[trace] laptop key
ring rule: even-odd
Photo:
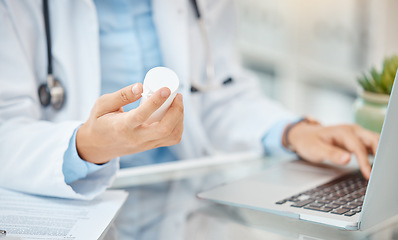
[[[352,197],[356,199],[361,197],[363,195],[356,193],[350,195],[352,196]]]
[[[346,216],[352,216],[356,214],[356,212],[351,211],[344,214]]]
[[[337,200],[340,198],[336,196],[328,196],[327,195],[326,200],[333,201]]]
[[[327,201],[320,199],[318,199],[317,198],[316,203],[325,204],[329,203],[329,201]]]
[[[297,198],[291,198],[286,201],[294,202],[298,202],[301,201]]]
[[[330,203],[332,204],[328,204],[324,206],[326,207],[329,207],[335,209],[340,207],[341,205]]]
[[[276,202],[276,204],[281,205],[287,202],[287,200],[283,200]]]
[[[343,208],[352,209],[358,208],[357,207],[357,206],[349,204],[347,204],[343,206]]]
[[[359,213],[361,212],[361,209],[359,208],[357,208],[355,209],[350,210],[357,213]]]
[[[342,199],[337,199],[339,200],[333,202],[336,204],[343,205],[349,202]]]
[[[343,197],[347,195],[348,194],[340,192],[338,193],[334,193],[333,196],[338,197]]]
[[[349,202],[356,200],[355,198],[351,197],[345,197],[346,201]]]
[[[364,205],[360,202],[354,201],[355,202],[350,202],[350,205],[360,206]]]
[[[359,194],[364,195],[365,195],[366,191],[366,187],[362,188],[358,191]]]
[[[340,209],[336,209],[331,212],[331,213],[341,215],[349,211],[350,211],[350,209],[342,208],[338,208]]]
[[[321,203],[312,203],[306,206],[311,207],[317,207],[319,208],[325,205]]]
[[[307,199],[305,200],[296,202],[290,206],[294,207],[300,207],[300,208],[306,205],[315,201],[314,199]]]
[[[316,210],[317,211],[328,212],[334,209],[326,207],[319,207],[308,205],[310,206],[305,206],[304,209]]]

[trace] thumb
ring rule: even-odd
[[[303,156],[306,160],[314,162],[320,162],[324,160],[328,160],[333,163],[341,165],[347,164],[350,160],[352,155],[348,152],[334,145],[325,143],[325,142],[320,141],[316,144],[312,146],[312,152],[307,152],[307,157]]]
[[[96,116],[101,116],[108,113],[118,111],[122,107],[126,105],[136,101],[141,97],[141,93],[143,92],[143,88],[141,83],[137,83],[129,86],[112,93],[102,95],[96,102],[94,107],[96,112]]]

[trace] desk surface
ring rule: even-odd
[[[247,209],[224,206],[201,200],[195,197],[197,193],[224,183],[239,179],[262,170],[274,164],[278,164],[282,160],[250,157],[248,154],[246,160],[242,161],[232,158],[230,162],[222,160],[215,164],[211,164],[207,167],[198,164],[190,169],[185,167],[169,169],[162,172],[156,171],[139,177],[136,172],[130,177],[134,178],[141,177],[146,180],[140,185],[138,180],[131,180],[132,185],[124,184],[118,186],[130,193],[129,197],[115,221],[111,239],[117,235],[117,239],[195,239],[199,240],[226,239],[232,240],[237,239],[306,239],[310,240],[317,239],[398,239],[398,216],[368,231],[345,231],[331,227]],[[125,181],[127,176],[123,175]]]

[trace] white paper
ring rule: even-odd
[[[39,197],[11,191],[0,188],[0,230],[7,230],[7,237],[18,237],[22,239],[83,239],[87,240],[94,239],[98,239],[113,219],[126,199],[128,194],[120,190],[109,190],[91,201],[63,199],[46,197]]]

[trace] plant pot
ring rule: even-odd
[[[389,98],[389,94],[379,94],[365,91],[361,91],[359,95],[354,104],[355,122],[361,126],[367,129],[375,132],[380,133],[382,128],[387,110]]]

